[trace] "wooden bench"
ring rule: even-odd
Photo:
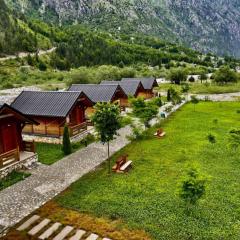
[[[132,165],[132,161],[127,161],[127,159],[128,155],[124,155],[122,156],[121,156],[117,159],[116,164],[112,167],[112,171],[119,173],[128,171]]]
[[[165,133],[163,129],[158,129],[156,133],[153,135],[159,138],[161,138],[165,136],[166,135],[166,131]]]

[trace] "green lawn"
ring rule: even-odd
[[[44,163],[42,164],[50,165],[64,158],[64,154],[62,150],[62,145],[45,143],[37,143],[36,146],[36,150],[38,154],[38,158],[39,162]],[[91,135],[89,135],[79,142],[75,143],[72,144],[72,151],[75,152],[78,150],[79,150],[84,147],[86,143],[87,145],[91,143],[95,140],[93,136]]]
[[[223,85],[218,85],[214,83],[194,83],[190,83],[190,93],[199,94],[213,94],[228,93],[239,92],[240,90],[240,82],[236,83]],[[159,88],[160,91],[166,91],[171,87],[179,91],[181,91],[181,87],[182,86],[173,84],[167,83],[163,83],[165,84],[161,84]]]
[[[26,173],[13,171],[12,173],[11,173],[5,178],[1,180],[0,181],[0,191],[20,181],[30,176],[32,174]]]
[[[234,151],[228,147],[228,131],[233,127],[240,127],[240,114],[236,112],[240,107],[240,103],[222,103],[202,102],[197,105],[195,112],[193,105],[188,104],[164,122],[162,127],[166,130],[167,136],[160,140],[151,136],[155,129],[150,129],[148,139],[133,142],[113,157],[114,162],[121,153],[129,153],[129,159],[133,160],[134,167],[129,174],[113,174],[108,178],[106,162],[94,172],[88,174],[75,183],[63,194],[57,197],[56,201],[63,207],[71,208],[86,213],[109,218],[113,220],[120,219],[131,229],[143,229],[155,239],[173,240],[180,239],[240,239],[240,193],[239,189],[240,169],[240,150]],[[187,212],[184,204],[177,195],[177,184],[187,164],[193,162],[197,162],[202,172],[210,178],[205,196],[191,212]],[[209,133],[215,134],[217,140],[217,144],[210,144],[206,138]],[[217,124],[214,120],[218,119]]]

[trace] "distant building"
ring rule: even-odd
[[[84,84],[73,84],[69,89],[69,91],[75,91],[84,92],[94,104],[98,103],[99,102],[106,102],[117,103],[123,110],[127,106],[127,102],[128,98],[126,93],[125,92],[119,84],[114,85]],[[94,112],[93,105],[86,110],[86,114],[89,116],[90,115]]]
[[[142,94],[141,95],[146,99],[152,98],[154,95],[153,89],[156,87],[158,87],[158,82],[157,84],[156,78],[152,77],[147,77],[149,78],[124,78],[120,81],[125,83],[128,82],[126,83],[131,83],[133,81],[140,81],[142,84],[144,89],[144,93]]]

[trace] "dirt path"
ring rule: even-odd
[[[30,54],[32,56],[36,55],[34,54],[36,53],[22,52],[17,55],[19,56],[14,55],[10,55],[6,57],[2,58],[0,58],[0,62],[7,61],[7,60],[16,59],[17,57],[22,58],[26,57]],[[39,56],[47,54],[52,52],[56,50],[56,47],[53,47],[53,48],[46,50],[40,50],[38,53]]]

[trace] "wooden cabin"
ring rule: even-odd
[[[27,124],[23,129],[23,133],[33,135],[60,138],[63,134],[65,124],[68,125],[70,133],[70,138],[77,135],[87,130],[87,124],[85,114],[85,110],[89,107],[93,106],[92,102],[83,92],[59,91],[23,91],[14,101],[11,106],[38,122],[39,123],[38,127],[32,124]]]
[[[141,82],[137,80],[135,81],[125,81],[127,82],[119,81],[103,81],[99,84],[104,85],[119,85],[124,91],[127,96],[131,96],[136,97],[143,96],[145,94],[145,90]],[[125,102],[126,106],[129,106],[129,104],[128,100]]]
[[[69,89],[69,91],[82,91],[89,97],[91,101],[95,104],[99,102],[109,102],[119,104],[121,110],[124,110],[128,103],[128,97],[127,95],[122,88],[118,85],[109,85],[89,84],[73,84]],[[91,107],[87,109],[87,114],[88,116],[92,115],[94,111],[94,107]]]
[[[23,141],[22,136],[22,130],[26,124],[37,125],[37,122],[26,116],[21,113],[10,106],[5,104],[0,107],[0,169],[4,168],[8,166],[19,162],[24,161],[28,158],[30,158],[35,155],[35,147],[33,142],[27,142]]]
[[[144,90],[144,92],[140,94],[140,95],[146,99],[150,99],[150,98],[154,97],[154,91],[153,91],[155,87],[158,87],[158,82],[157,84],[156,78],[152,77],[148,77],[150,78],[124,78],[120,81],[122,82],[126,82],[131,83],[131,81],[140,81],[142,83]]]

